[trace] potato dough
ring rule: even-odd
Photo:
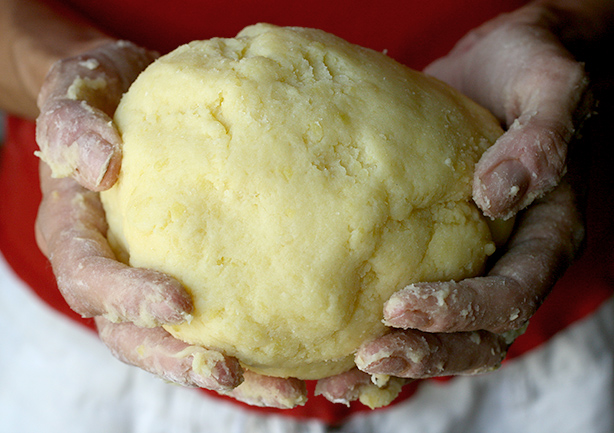
[[[236,356],[246,368],[268,375],[316,379],[353,368],[353,354],[361,343],[387,332],[381,321],[383,303],[394,292],[413,282],[458,279],[479,274],[494,246],[485,220],[470,199],[473,165],[503,131],[489,113],[443,83],[401,65],[383,54],[365,49],[319,30],[258,25],[245,28],[236,38],[194,41],[159,59],[140,75],[120,103],[114,119],[124,139],[123,165],[118,183],[102,196],[110,228],[108,237],[119,257],[133,266],[153,268],[175,276],[191,291],[196,307],[192,322],[166,328],[177,338]]]

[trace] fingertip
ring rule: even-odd
[[[372,409],[389,405],[399,394],[403,385],[408,382],[406,379],[377,374],[373,375],[367,374],[357,369],[353,369],[347,372],[334,376],[319,380],[316,386],[315,395],[321,395],[332,403],[343,404],[349,407],[351,402],[358,401]]]
[[[117,147],[111,154],[105,169],[104,163],[98,173],[97,182],[93,182],[90,189],[97,192],[105,191],[111,188],[115,184],[118,179],[121,166],[121,151]]]
[[[391,300],[385,304],[384,311],[384,318],[383,323],[387,326],[395,328],[406,329],[414,328],[415,329],[428,329],[432,326],[433,322],[431,314],[419,310],[413,309],[406,303],[397,298]]]
[[[334,376],[321,379],[317,381],[314,395],[317,396],[321,395],[329,401],[333,403],[349,406],[352,401],[358,400],[360,393],[360,389],[371,382],[371,376],[355,368],[346,372]]]
[[[186,322],[190,323],[193,318],[191,305],[186,305],[185,303],[172,300],[166,300],[156,303],[152,303],[147,307],[148,311],[140,314],[137,320],[139,326],[149,327],[153,327],[161,325],[174,325]]]
[[[76,164],[75,175],[76,180],[83,186],[93,191],[102,191],[110,188],[116,181],[118,177],[121,164],[121,152],[119,144],[120,139],[115,131],[105,134],[111,136],[103,137],[100,133],[93,131],[88,131],[79,137],[75,142],[79,150],[79,156]]]
[[[172,325],[190,321],[192,317],[193,307],[192,298],[182,284],[170,276],[154,270],[130,267],[112,259],[107,259],[101,262],[109,278],[105,282],[106,291],[101,290],[97,292],[99,303],[99,310],[108,318],[113,321],[129,321],[142,328],[152,328],[164,325]],[[98,286],[102,283],[88,281],[87,284]]]
[[[527,205],[528,197],[533,176],[521,161],[514,159],[508,159],[498,163],[492,168],[481,172],[477,172],[473,187],[473,199],[486,216],[493,218],[507,219],[513,216],[518,210]]]
[[[281,409],[290,409],[295,407],[304,405],[307,401],[307,391],[305,382],[301,380],[293,378],[283,378],[260,375],[251,371],[247,370],[243,374],[244,379],[243,383],[231,391],[224,394],[232,397],[242,402],[253,406],[264,407],[269,407]]]
[[[178,282],[170,277],[163,275],[158,278],[154,277],[152,282],[155,286],[148,296],[146,293],[142,299],[141,309],[135,321],[138,325],[147,327],[165,325],[171,325],[189,322],[193,319],[193,303],[191,297],[183,286]]]
[[[458,284],[452,281],[435,282],[411,284],[393,294],[384,305],[383,314],[383,323],[387,326],[399,329],[418,329],[423,331],[432,332],[451,331],[450,326],[456,326],[458,321],[451,319],[455,314],[452,307],[459,298],[458,291]]]
[[[192,346],[189,348],[195,350],[192,354],[191,379],[193,383],[197,386],[219,392],[230,392],[244,382],[244,373],[239,361],[235,358],[226,356],[218,352]]]
[[[368,374],[389,374],[394,375],[400,372],[399,367],[407,367],[407,365],[391,365],[401,359],[398,355],[406,347],[401,341],[396,341],[401,334],[394,331],[379,338],[363,344],[357,351],[354,359],[356,367],[361,371]],[[394,366],[394,371],[389,369]]]
[[[150,372],[169,382],[184,386],[192,387],[196,386],[220,392],[229,392],[243,382],[243,371],[239,361],[214,350],[207,349],[203,347],[190,345],[173,337],[167,331],[160,327],[149,329],[136,326],[132,323],[114,323],[101,316],[96,316],[95,320],[101,339],[116,357],[125,362]]]
[[[225,357],[224,361],[217,364],[214,368],[212,374],[220,388],[228,390],[236,388],[244,381],[243,370],[239,361],[235,358]]]

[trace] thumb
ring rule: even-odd
[[[531,6],[493,20],[462,39],[449,55],[431,64],[425,71],[447,82],[493,112],[508,129],[476,165],[473,189],[474,200],[486,215],[495,218],[508,218],[554,188],[565,173],[568,148],[582,120],[589,114],[588,81],[583,65],[574,59],[551,30],[551,21],[544,18],[546,11],[539,7]]]
[[[157,54],[125,41],[115,41],[100,46],[83,54],[56,62],[49,72],[38,97],[40,113],[37,119],[36,139],[41,151],[36,154],[52,168],[54,178],[71,176],[87,189],[98,191],[109,189],[117,179],[121,162],[121,139],[111,119],[122,95],[142,70],[155,59]]]

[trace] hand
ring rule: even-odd
[[[43,196],[37,221],[37,240],[41,249],[51,262],[60,290],[72,309],[85,317],[95,317],[101,339],[118,359],[143,369],[174,383],[211,389],[250,404],[287,408],[305,403],[307,389],[302,381],[261,376],[242,369],[237,360],[215,351],[189,345],[174,338],[158,325],[177,323],[189,319],[192,308],[191,299],[179,282],[164,274],[146,269],[132,268],[117,261],[106,240],[107,223],[98,193],[85,189],[71,178],[55,179],[51,177],[49,167],[42,162],[40,171]]]
[[[424,71],[447,82],[490,110],[507,126],[507,132],[483,156],[476,167],[473,189],[474,200],[487,216],[495,218],[507,218],[529,205],[535,199],[553,189],[564,175],[568,144],[584,118],[590,114],[591,102],[587,92],[588,81],[582,64],[576,61],[557,38],[555,31],[558,24],[551,11],[538,5],[530,5],[513,13],[501,16],[473,31],[460,41],[449,55],[429,65]]]
[[[81,55],[56,62],[49,72],[38,96],[39,116],[37,120],[37,141],[40,148],[39,156],[50,166],[54,177],[72,177],[85,187],[96,192],[110,188],[117,179],[121,163],[121,139],[111,119],[121,97],[141,71],[156,58],[157,54],[125,41],[118,41],[105,44]]]
[[[37,121],[37,138],[41,151],[40,179],[43,196],[37,220],[37,240],[41,249],[51,262],[60,290],[72,309],[85,317],[94,317],[102,340],[116,357],[174,383],[211,389],[251,404],[280,407],[292,407],[305,402],[307,393],[303,381],[265,377],[243,370],[237,360],[215,351],[189,345],[172,337],[159,325],[178,323],[189,320],[193,305],[190,296],[178,281],[164,274],[150,270],[133,268],[118,262],[106,240],[107,223],[97,191],[109,188],[116,180],[121,162],[121,138],[110,120],[122,95],[141,70],[155,58],[155,54],[125,42],[106,44],[88,53],[56,63],[50,72],[39,96],[40,115]]]
[[[365,344],[356,352],[355,361],[358,369],[350,373],[321,380],[318,384],[317,391],[333,402],[349,402],[360,398],[366,387],[372,387],[370,375],[388,375],[394,378],[417,379],[437,376],[478,374],[496,369],[505,357],[507,349],[539,306],[580,248],[584,232],[581,215],[576,206],[575,194],[568,183],[564,182],[517,217],[518,227],[501,257],[484,277],[467,279],[457,282],[426,283],[414,284],[394,294],[384,306],[384,322],[391,328],[389,333]]]
[[[388,375],[409,380],[436,376],[480,373],[497,368],[504,358],[508,347],[540,305],[580,249],[584,233],[582,217],[577,205],[575,190],[564,178],[568,147],[583,119],[589,114],[590,102],[587,91],[588,82],[582,66],[566,51],[553,32],[555,21],[551,12],[538,5],[530,5],[516,12],[499,17],[467,35],[449,55],[430,65],[425,71],[451,84],[491,110],[508,127],[507,131],[483,157],[476,167],[473,195],[475,201],[487,216],[502,218],[509,217],[526,208],[517,218],[515,232],[486,276],[462,281],[414,284],[394,294],[384,306],[384,321],[391,328],[389,333],[362,346],[354,357],[358,369],[346,375],[321,380],[317,390],[331,401],[349,401],[357,399],[371,375]]]

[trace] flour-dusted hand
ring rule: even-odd
[[[425,71],[449,83],[493,112],[507,128],[507,132],[482,157],[476,168],[473,189],[473,198],[487,216],[506,219],[556,187],[565,172],[569,144],[584,118],[591,113],[590,99],[587,95],[588,81],[583,65],[568,52],[558,34],[559,27],[566,25],[563,14],[556,15],[554,10],[535,3],[511,13],[501,16],[474,30],[461,40],[449,55],[428,66]]]
[[[198,387],[212,390],[253,406],[287,409],[302,405],[307,401],[307,393],[304,381],[291,378],[287,379],[260,375],[247,370],[243,371],[238,361],[217,351],[187,344],[173,337],[161,327],[151,328],[142,328],[130,323],[114,323],[102,317],[96,317],[96,323],[102,340],[112,352],[115,357],[128,364],[136,366],[170,382],[189,387]]]
[[[107,228],[104,212],[97,193],[84,188],[71,178],[51,178],[49,166],[41,162],[40,174],[43,197],[37,220],[37,240],[42,251],[50,260],[60,291],[73,310],[85,317],[96,317],[102,339],[118,358],[170,380],[186,385],[205,386],[216,390],[233,388],[241,382],[242,369],[234,359],[222,356],[219,352],[204,350],[190,351],[187,345],[171,337],[158,325],[188,321],[193,307],[190,297],[179,281],[156,271],[130,267],[118,261],[109,246],[105,236]]]
[[[386,325],[397,328],[413,328],[428,332],[449,332],[486,330],[497,333],[503,333],[521,328],[532,316],[579,251],[584,237],[583,221],[573,188],[564,180],[555,190],[536,202],[518,217],[516,231],[507,244],[505,252],[484,277],[466,279],[458,282],[424,283],[412,285],[394,294],[384,306],[384,316]]]
[[[587,78],[583,67],[565,48],[556,32],[564,15],[556,15],[556,10],[537,2],[510,14],[501,16],[467,35],[450,54],[429,66],[426,71],[449,83],[491,110],[507,127],[507,131],[483,156],[476,168],[473,195],[476,202],[489,217],[507,218],[526,208],[517,218],[515,232],[497,261],[489,270],[487,276],[459,281],[414,284],[394,294],[384,307],[385,324],[395,329],[383,337],[363,345],[356,355],[357,366],[366,373],[416,378],[455,374],[471,374],[496,368],[504,357],[508,346],[538,308],[579,251],[585,233],[573,188],[562,179],[566,172],[568,148],[581,124],[590,112]]]
[[[114,323],[102,317],[98,316],[96,322],[101,339],[109,348],[115,357],[128,364],[137,366],[162,378],[173,383],[191,387],[195,386],[223,392],[230,391],[242,382],[242,371],[236,359],[228,357],[216,351],[189,345],[174,338],[161,327],[151,328],[142,328],[130,323]]]
[[[362,375],[358,372],[321,380],[319,386],[321,393],[332,401],[350,401],[359,398],[356,390],[368,383],[368,378],[386,376],[416,379],[436,376],[478,374],[496,369],[501,363],[510,344],[518,336],[580,250],[584,236],[583,221],[575,190],[567,180],[568,149],[578,142],[578,131],[592,109],[588,80],[583,67],[567,50],[556,32],[564,23],[573,23],[573,12],[564,13],[545,6],[545,2],[536,2],[513,13],[499,17],[467,35],[449,55],[430,65],[426,71],[451,84],[491,110],[508,130],[483,157],[476,167],[473,195],[475,201],[488,216],[506,218],[517,214],[514,233],[485,276],[457,281],[412,284],[394,294],[383,307],[384,321],[391,329],[387,334],[363,345],[356,353],[355,362]],[[583,35],[568,28],[566,38]],[[585,26],[588,14],[578,21]]]
[[[130,323],[114,323],[100,316],[95,319],[101,339],[119,360],[147,371],[167,381],[187,387],[198,387],[212,390],[253,406],[287,409],[302,405],[308,400],[305,381],[264,376],[248,371],[243,371],[238,361],[217,351],[187,344],[173,337],[161,327],[143,328]]]
[[[303,380],[271,378],[243,370],[238,361],[217,351],[190,345],[171,336],[160,326],[190,321],[193,306],[191,297],[177,280],[157,271],[132,267],[119,261],[107,242],[107,222],[98,191],[110,188],[116,181],[121,164],[122,140],[111,119],[122,96],[143,69],[156,59],[157,54],[125,41],[104,43],[82,54],[55,62],[47,76],[38,97],[37,140],[41,156],[40,174],[43,197],[39,210],[36,228],[38,245],[51,262],[60,291],[73,310],[85,317],[94,317],[102,340],[118,359],[174,383],[211,389],[253,405],[287,408],[302,404],[306,401],[306,388]]]
[[[505,356],[507,348],[520,333],[580,249],[584,235],[581,214],[576,207],[575,193],[567,183],[563,182],[555,190],[536,202],[518,217],[518,227],[502,255],[486,276],[458,281],[413,284],[394,294],[384,307],[385,323],[395,330],[362,346],[356,356],[356,365],[368,374],[386,374],[403,377],[418,378],[457,374],[473,374],[497,368]]]
[[[97,193],[88,190],[70,178],[57,179],[50,176],[50,168],[42,162],[40,172],[43,197],[39,210],[36,228],[39,247],[50,260],[61,292],[73,310],[85,317],[104,316],[114,321],[129,321],[139,325],[151,327],[166,323],[179,323],[189,318],[193,307],[191,299],[180,283],[172,278],[158,272],[130,267],[118,261],[108,244],[106,237],[107,224],[102,206]]]
[[[179,323],[190,319],[193,306],[190,296],[178,281],[164,274],[151,270],[131,267],[118,261],[108,244],[106,237],[107,224],[98,193],[84,188],[71,178],[53,178],[48,165],[41,163],[41,185],[43,196],[37,220],[37,240],[42,251],[50,260],[61,292],[73,310],[86,317],[94,317],[102,340],[116,357],[126,363],[143,369],[173,383],[210,389],[253,405],[287,408],[302,404],[306,401],[305,382],[294,379],[271,378],[243,370],[238,361],[217,351],[190,345],[172,337],[159,325]]]
[[[157,54],[126,41],[108,42],[83,54],[56,62],[48,74],[38,98],[40,114],[37,120],[37,139],[40,149],[39,155],[52,169],[54,178],[71,176],[88,189],[98,191],[108,189],[116,181],[121,163],[121,139],[111,119],[122,95],[142,70],[156,58]]]

